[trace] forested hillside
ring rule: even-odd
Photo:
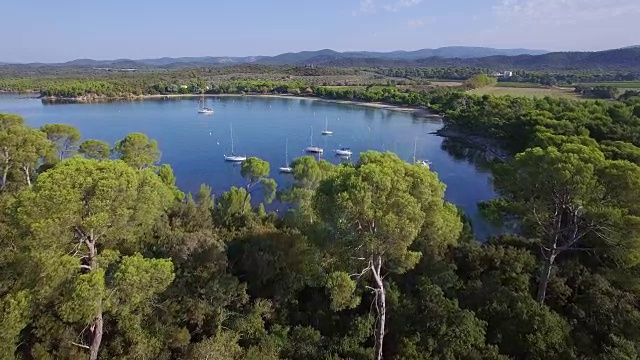
[[[592,52],[547,52],[538,50],[516,49],[501,49],[462,47],[449,47],[438,49],[425,49],[413,51],[375,52],[339,52],[329,49],[280,54],[273,56],[169,58],[134,60],[127,59],[105,60],[79,59],[63,63],[51,64],[40,63],[26,64],[9,64],[0,66],[23,72],[38,71],[44,68],[61,70],[76,68],[84,68],[91,69],[95,67],[120,69],[127,68],[142,70],[153,70],[206,67],[222,67],[242,64],[279,65],[299,66],[304,65],[315,65],[345,67],[400,67],[404,66],[435,67],[455,66],[460,67],[479,67],[497,70],[507,68],[523,70],[631,70],[640,71],[640,48],[633,47]]]
[[[83,138],[74,127],[56,124],[30,129],[18,115],[0,114],[0,166],[2,172],[0,230],[0,358],[7,359],[467,359],[633,359],[640,356],[640,206],[640,98],[604,102],[481,96],[452,91],[409,93],[387,88],[341,89],[318,86],[311,90],[325,97],[383,101],[425,106],[446,114],[445,131],[470,141],[481,137],[501,147],[509,156],[490,165],[500,198],[480,206],[486,217],[498,223],[516,224],[514,234],[498,236],[483,244],[472,237],[472,226],[454,206],[443,200],[445,188],[434,171],[404,162],[392,153],[364,152],[356,164],[333,165],[307,156],[294,160],[293,186],[277,187],[267,162],[252,157],[242,164],[243,185],[215,195],[205,183],[196,194],[184,194],[177,188],[171,166],[161,163],[161,145],[143,134],[131,134],[114,144]],[[251,200],[259,190],[266,202],[277,198],[293,206],[286,214],[265,213],[263,204]]]

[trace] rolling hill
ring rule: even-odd
[[[334,58],[318,57],[310,59],[306,63],[317,65],[328,66],[359,67],[399,67],[404,66],[427,67],[444,67],[448,66],[477,67],[496,69],[555,70],[629,70],[640,71],[640,47],[594,52],[556,52],[539,55],[495,56],[472,58],[451,58],[436,56],[412,60],[406,60],[375,58]]]
[[[542,50],[514,49],[498,49],[478,47],[445,47],[436,49],[424,49],[413,51],[374,52],[363,51],[339,52],[328,49],[313,51],[291,52],[273,56],[220,57],[183,57],[175,58],[167,57],[152,59],[131,60],[127,59],[105,60],[79,59],[63,63],[47,64],[54,66],[78,66],[83,67],[94,66],[117,66],[129,62],[154,66],[160,67],[177,64],[225,65],[243,63],[256,63],[268,65],[282,65],[303,63],[311,59],[322,57],[329,59],[354,58],[373,58],[386,59],[413,60],[433,56],[469,58],[484,56],[502,55],[541,54],[547,52]]]
[[[124,69],[128,68],[143,69],[168,69],[247,64],[272,65],[312,65],[342,67],[444,67],[448,66],[479,67],[500,70],[510,69],[543,70],[625,70],[640,71],[640,46],[594,52],[545,52],[540,50],[479,48],[467,47],[452,47],[411,51],[375,52],[339,52],[329,49],[282,54],[274,56],[224,57],[191,57],[132,60],[128,59],[106,60],[78,59],[64,63],[52,64],[35,63],[31,64],[10,64],[0,65],[4,69],[10,68],[14,71],[55,68],[75,68],[89,70],[100,68]]]

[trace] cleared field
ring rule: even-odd
[[[501,87],[496,86],[492,87],[488,87],[472,90],[471,93],[480,94],[486,94],[499,96],[502,95],[518,96],[533,97],[543,97],[548,96],[575,99],[584,99],[578,94],[574,93],[573,88],[542,88],[538,87],[534,88],[510,87]]]
[[[538,84],[531,83],[517,82],[498,82],[495,87],[500,87],[521,88],[545,88],[545,86]]]
[[[620,89],[631,89],[640,90],[640,81],[615,81],[611,82],[602,82],[586,83],[582,83],[578,85],[585,86],[593,87],[598,86],[607,86],[616,87]]]
[[[442,80],[438,81],[433,80],[435,81],[430,81],[432,86],[439,86],[448,87],[461,86],[463,82],[459,81],[446,81]]]

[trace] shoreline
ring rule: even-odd
[[[495,141],[489,138],[464,132],[455,127],[445,125],[440,130],[429,133],[444,138],[465,142],[467,146],[476,148],[484,152],[484,156],[487,161],[492,161],[497,160],[503,162],[514,157],[505,150]]]
[[[248,97],[271,98],[318,101],[335,104],[361,106],[363,107],[408,113],[427,118],[442,119],[442,115],[436,114],[425,108],[412,107],[408,107],[378,102],[366,102],[354,100],[347,100],[329,99],[313,96],[302,96],[282,94],[205,94],[204,97]],[[128,97],[88,97],[72,98],[46,97],[40,97],[43,101],[65,103],[86,103],[97,102],[120,101],[130,101],[152,99],[193,98],[203,96],[199,94],[174,94],[164,95],[158,94],[156,95],[139,95]]]

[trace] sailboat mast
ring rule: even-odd
[[[313,127],[311,126],[310,142],[310,146],[313,146]]]
[[[285,148],[285,164],[287,167],[289,163],[288,160],[288,138],[286,139]]]
[[[414,165],[416,163],[416,159],[417,145],[417,139],[416,137],[414,141],[414,146],[413,161]]]
[[[231,143],[231,148],[232,152],[231,150],[232,155],[235,155],[234,148],[234,144],[233,135],[232,126],[230,123],[230,127]]]

